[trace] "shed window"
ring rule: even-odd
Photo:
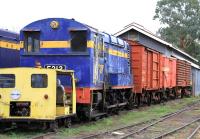
[[[14,88],[15,86],[15,75],[13,74],[0,74],[0,88]]]
[[[40,44],[39,35],[41,34],[38,32],[25,32],[25,51],[28,52],[39,52]]]
[[[48,76],[45,74],[32,74],[31,79],[31,87],[34,88],[47,88],[48,84]]]
[[[71,31],[71,50],[75,52],[85,52],[87,48],[87,32],[85,31]]]

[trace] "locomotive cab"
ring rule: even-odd
[[[75,83],[74,72],[70,70],[65,70],[67,71],[49,69],[29,68],[12,68],[10,69],[1,69],[0,72],[0,124],[4,127],[6,125],[10,125],[14,123],[18,126],[31,124],[36,125],[41,125],[41,123],[45,128],[49,127],[54,129],[58,126],[58,122],[70,127],[71,117],[75,116],[76,112],[76,96]],[[68,88],[67,93],[64,86]]]

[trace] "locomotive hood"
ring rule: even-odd
[[[70,36],[69,31],[74,30],[87,30],[89,34],[92,30],[94,33],[95,29],[79,22],[75,21],[74,19],[56,18],[46,18],[48,19],[44,19],[33,22],[23,28],[20,32],[20,40],[23,40],[24,38],[24,33],[22,32],[41,32],[40,36],[40,40],[61,40],[59,41],[65,40],[69,40],[70,38]],[[66,35],[63,35],[64,34]]]

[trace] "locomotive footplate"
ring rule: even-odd
[[[90,118],[100,117],[103,116],[104,116],[108,113],[92,113]]]
[[[119,107],[125,106],[129,103],[127,102],[123,102],[125,103],[121,103],[107,106],[106,108],[109,109]]]

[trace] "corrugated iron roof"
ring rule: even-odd
[[[135,30],[151,38],[152,39],[156,40],[156,41],[169,47],[179,52],[193,60],[197,62],[198,62],[198,60],[194,58],[185,52],[175,47],[171,44],[163,40],[156,35],[151,32],[143,27],[143,26],[134,22],[130,24],[124,27],[125,28],[121,30],[114,34],[115,36],[119,36],[133,29],[134,30]]]

